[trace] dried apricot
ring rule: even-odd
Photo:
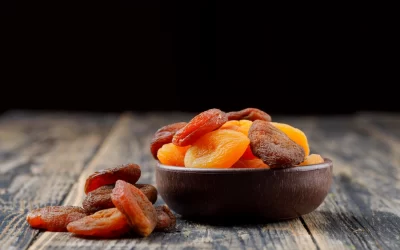
[[[155,207],[157,214],[157,224],[155,228],[156,231],[169,231],[176,227],[176,218],[174,214],[172,212],[167,205],[161,205],[163,206],[159,206]]]
[[[113,203],[112,204],[111,195],[112,190],[114,187],[114,185],[106,185],[98,188],[88,193],[84,200],[83,199],[82,205],[86,212],[89,213],[93,213],[103,209],[111,208],[115,207]]]
[[[248,120],[230,120],[220,127],[220,129],[229,129],[233,130],[238,131],[248,136],[248,132],[252,123],[252,121]],[[250,146],[251,145],[249,145],[246,150],[243,154],[241,158],[245,160],[247,160],[256,159],[256,158],[252,152]]]
[[[304,160],[305,154],[303,148],[292,140],[283,132],[269,122],[260,120],[254,120],[249,131],[250,146],[254,155],[261,159],[272,168],[285,167],[289,167],[298,164]]]
[[[221,109],[210,109],[202,112],[191,119],[188,124],[176,132],[171,142],[180,147],[187,146],[193,144],[196,140],[202,136],[207,133],[215,130],[221,127],[228,119],[226,113],[220,110]]]
[[[123,180],[128,182],[132,184],[136,183],[139,179],[141,175],[141,170],[139,165],[132,163],[131,164],[123,165],[118,167],[101,170],[94,173],[87,178],[85,184],[84,191],[87,195],[87,193],[96,189],[102,186],[107,185],[114,184],[118,180]]]
[[[184,161],[186,167],[197,168],[230,168],[244,153],[250,142],[249,138],[241,132],[227,129],[222,130],[218,129],[204,135],[191,146],[186,153]]]
[[[89,236],[105,238],[113,238],[121,236],[129,232],[130,228],[126,217],[116,208],[108,208],[97,212],[70,223],[66,226],[68,231],[77,235],[84,236]]]
[[[167,143],[169,144],[165,144],[158,150],[157,157],[160,162],[161,163],[166,165],[177,166],[184,166],[184,159],[186,152],[190,146],[191,145],[182,147],[176,145],[172,143]]]
[[[67,226],[69,223],[82,218],[87,215],[83,208],[75,206],[47,206],[42,208],[34,209],[28,213],[26,219],[30,226],[34,228],[47,230],[48,231],[59,232],[63,232],[67,231]]]
[[[298,144],[302,147],[303,147],[305,153],[305,157],[309,156],[310,151],[309,147],[308,140],[304,132],[299,129],[287,124],[274,122],[271,122],[272,126],[273,125],[283,132],[292,140]]]
[[[157,153],[160,148],[165,144],[171,143],[172,139],[176,132],[187,124],[187,122],[177,122],[179,123],[175,123],[164,126],[157,130],[153,136],[150,143],[150,150],[154,158],[157,159]]]
[[[254,158],[256,159],[248,160],[240,159],[231,167],[234,168],[266,168],[268,169],[271,168],[260,159],[258,158]]]
[[[107,185],[98,188],[88,193],[83,201],[82,205],[87,213],[93,213],[98,211],[104,209],[115,207],[112,201],[111,196],[112,190],[114,187],[114,185]],[[153,186],[149,184],[134,184],[134,186],[140,189],[149,200],[151,202],[154,204],[157,200],[158,193],[157,189]]]
[[[324,161],[323,157],[321,155],[317,154],[310,154],[310,155],[306,157],[304,161],[297,165],[303,166],[317,164],[323,163]]]
[[[152,185],[148,184],[135,184],[134,186],[140,189],[143,193],[149,200],[153,205],[157,200],[158,194],[157,188]]]
[[[252,120],[250,121],[258,120],[271,121],[271,116],[265,112],[259,109],[255,108],[246,108],[239,111],[235,111],[229,112],[227,113],[228,119],[229,120]]]
[[[147,197],[138,188],[131,184],[122,180],[118,180],[116,183],[111,195],[112,200],[115,206],[128,218],[128,222],[134,231],[138,234],[142,236],[147,236],[151,234],[155,227],[157,223],[157,215],[156,211],[154,207]]]

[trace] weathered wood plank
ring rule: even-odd
[[[25,249],[37,234],[38,230],[31,229],[25,220],[26,214],[29,210],[40,206],[61,204],[75,180],[76,180],[87,162],[93,155],[117,118],[109,115],[104,116],[85,114],[76,115],[64,114],[55,114],[31,112],[11,112],[4,115],[0,121],[0,249]]]
[[[235,225],[230,226],[202,224],[184,220],[178,217],[177,230],[172,233],[165,233],[155,232],[146,238],[135,238],[108,240],[82,239],[67,233],[59,233],[45,232],[33,243],[29,249],[56,249],[60,248],[99,249],[189,249],[317,249],[311,237],[299,219],[284,222],[254,225]],[[84,182],[87,176],[97,170],[108,167],[131,162],[138,163],[142,168],[143,174],[139,182],[155,184],[154,173],[155,161],[150,154],[149,148],[150,138],[157,129],[166,124],[179,121],[187,121],[192,115],[177,114],[149,115],[140,116],[127,114],[118,123],[99,151],[82,174],[63,203],[67,205],[80,205],[84,197],[83,188]],[[157,204],[163,204],[160,196]]]
[[[352,119],[339,117],[316,119],[313,126],[303,128],[309,138],[312,152],[331,158],[334,162],[334,182],[330,193],[324,203],[313,213],[303,216],[304,221],[319,247],[325,249],[400,249],[400,156],[398,150],[385,140],[374,135],[369,131],[365,130],[366,124],[356,122]],[[386,129],[391,126],[386,125]]]

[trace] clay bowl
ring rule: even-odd
[[[183,217],[213,220],[217,218],[241,217],[261,219],[271,221],[291,219],[311,212],[321,205],[328,193],[332,182],[332,172],[333,164],[330,159],[325,158],[325,162],[320,164],[282,169],[200,169],[168,166],[158,163],[156,167],[156,183],[159,193],[167,205],[175,212]]]

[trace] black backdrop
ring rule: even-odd
[[[164,110],[200,111],[214,107],[228,111],[249,107],[257,107],[271,113],[288,114],[326,114],[349,113],[366,110],[379,111],[399,111],[395,86],[399,81],[394,62],[394,34],[386,24],[391,20],[382,20],[382,16],[367,14],[363,16],[362,11],[341,13],[339,18],[336,11],[311,12],[296,16],[271,16],[263,7],[254,6],[246,11],[241,5],[217,6],[211,1],[185,3],[149,1],[121,1],[112,6],[94,6],[89,11],[72,6],[45,6],[19,6],[14,15],[2,19],[2,51],[0,111],[11,109],[27,109],[113,111],[133,110],[137,111]]]

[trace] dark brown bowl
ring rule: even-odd
[[[168,166],[158,163],[156,167],[156,183],[159,193],[167,205],[175,212],[184,217],[209,218],[215,217],[220,218],[235,216],[242,216],[260,218],[268,220],[281,220],[295,218],[313,211],[323,202],[329,191],[332,181],[332,172],[333,164],[330,159],[325,158],[325,162],[320,164],[282,169],[200,169]]]

